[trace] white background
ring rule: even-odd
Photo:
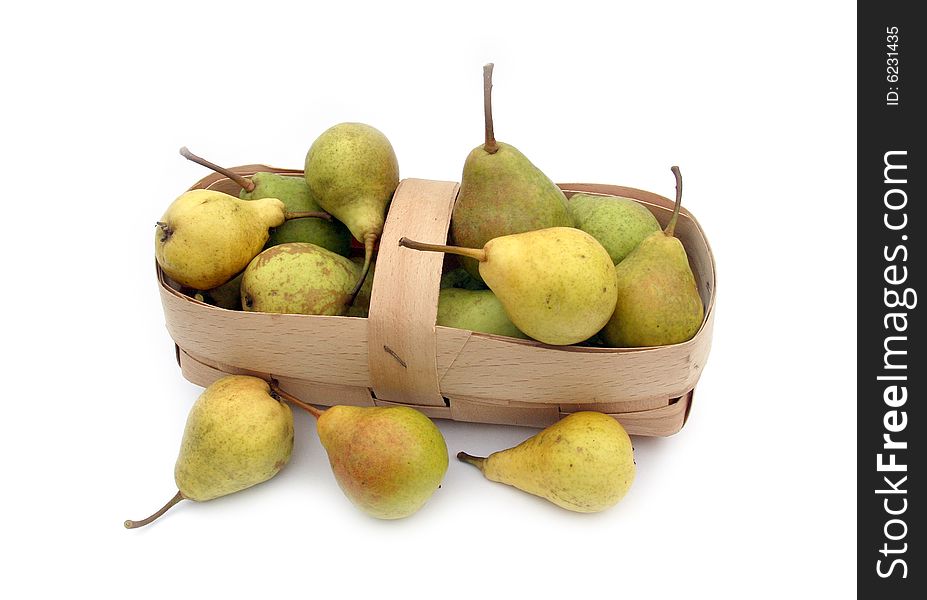
[[[3,9],[0,157],[3,165],[2,306],[5,359],[0,441],[3,459],[2,596],[26,598],[77,590],[105,598],[274,597],[293,592],[310,597],[709,597],[845,597],[855,589],[855,339],[856,19],[851,3],[785,1],[761,8],[740,2],[537,2],[518,8],[471,0],[457,3],[291,3],[215,3],[15,3]],[[720,280],[714,343],[686,429],[670,439],[636,439],[638,478],[624,502],[601,515],[581,516],[482,478],[474,468],[452,461],[442,488],[421,512],[401,522],[378,522],[360,513],[340,494],[308,416],[298,413],[294,460],[276,479],[209,504],[183,503],[152,527],[123,531],[122,520],[146,516],[175,493],[172,472],[186,414],[200,389],[182,380],[163,321],[152,262],[152,225],[173,198],[206,173],[176,154],[183,144],[220,163],[298,167],[316,134],[344,119],[369,122],[386,133],[396,148],[403,176],[457,180],[466,153],[482,140],[481,65],[496,62],[494,99],[497,137],[516,145],[554,180],[618,183],[672,195],[671,164],[683,167],[687,205],[705,227],[717,259]],[[515,444],[534,432],[523,428],[440,423],[451,451],[488,452]]]

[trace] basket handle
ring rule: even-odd
[[[371,386],[377,399],[405,404],[436,406],[446,405],[440,390],[437,366],[437,347],[435,327],[443,254],[413,251],[398,246],[399,239],[406,237],[428,243],[442,244],[446,242],[449,225],[459,186],[456,182],[445,182],[417,179],[405,179],[399,185],[392,200],[379,245],[368,317],[368,362]]]

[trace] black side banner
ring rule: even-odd
[[[858,84],[857,216],[858,334],[857,368],[858,503],[857,582],[863,597],[901,599],[915,597],[914,589],[927,590],[923,532],[924,496],[912,492],[925,486],[924,458],[927,441],[923,404],[927,401],[927,366],[922,302],[926,303],[924,241],[926,236],[924,176],[927,105],[922,90],[927,67],[923,54],[927,22],[914,16],[917,3],[868,2],[858,4],[857,46]]]

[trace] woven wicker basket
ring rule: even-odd
[[[203,386],[228,373],[243,373],[276,378],[282,388],[308,402],[320,405],[348,404],[366,406],[409,405],[432,417],[472,422],[546,426],[575,410],[596,410],[616,417],[632,435],[668,436],[682,429],[692,404],[693,391],[709,354],[714,314],[715,269],[710,247],[697,221],[683,208],[675,231],[686,249],[706,309],[702,327],[691,341],[670,346],[635,349],[561,347],[435,325],[443,255],[399,248],[398,241],[403,236],[429,243],[445,243],[458,186],[455,182],[403,179],[392,201],[379,248],[368,318],[268,314],[226,310],[197,301],[157,271],[167,328],[177,347],[178,362],[186,379]],[[568,197],[577,192],[612,194],[633,198],[651,210],[664,226],[672,211],[672,202],[665,197],[633,188],[593,184],[560,184]],[[221,175],[210,175],[193,186],[237,194],[238,186]],[[302,172],[250,164],[232,170],[247,176],[262,170],[298,175]]]

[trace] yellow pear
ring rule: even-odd
[[[606,249],[592,236],[580,230],[567,227],[554,227],[498,237],[487,242],[481,250],[451,246],[425,244],[402,238],[399,245],[418,250],[447,252],[477,259],[480,275],[502,304],[509,318],[518,330],[539,341],[554,345],[567,345],[582,342],[597,333],[605,324],[614,311],[617,295],[614,265]]]
[[[209,386],[195,402],[188,416],[174,473],[178,492],[165,506],[151,516],[141,521],[125,521],[125,528],[135,528],[149,524],[181,500],[206,501],[242,490],[265,481],[276,475],[290,459],[294,438],[293,416],[289,407],[271,395],[268,383],[256,377],[231,375],[221,378]]]
[[[201,189],[185,192],[172,203],[157,224],[155,239],[155,252],[157,261],[166,275],[181,284],[199,290],[213,289],[233,278],[260,252],[269,236],[269,229],[280,225],[289,219],[307,217],[331,218],[328,214],[315,211],[287,212],[284,203],[276,198],[264,198],[250,201],[242,200],[218,191]]]
[[[487,458],[475,457],[462,452],[458,454],[458,459],[478,467],[487,479],[510,485],[529,493],[546,499],[563,508],[573,511],[587,513],[598,512],[613,506],[623,498],[633,482],[636,470],[631,440],[622,425],[613,418],[598,412],[585,411],[571,414],[515,447],[494,453]]]

